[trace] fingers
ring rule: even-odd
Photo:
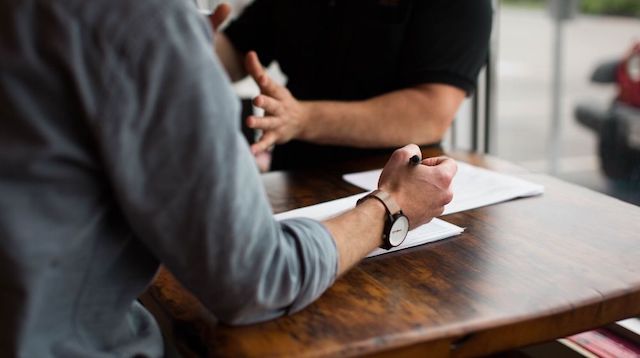
[[[440,156],[442,157],[428,158],[422,161],[424,165],[434,168],[439,168],[437,169],[443,170],[449,173],[453,176],[457,171],[457,166],[456,162],[452,159],[448,157]]]
[[[441,165],[434,167],[424,167],[429,170],[428,175],[428,182],[435,186],[441,190],[449,190],[449,188],[455,175],[455,163],[451,162],[447,162],[453,164],[453,166],[447,165],[448,166]]]
[[[217,31],[218,29],[224,22],[228,17],[231,12],[231,6],[227,3],[222,3],[217,7],[211,15],[209,15],[209,20],[214,31]]]
[[[246,121],[246,123],[249,128],[265,130],[271,130],[280,127],[282,122],[279,117],[270,116],[262,117],[253,116],[249,116]]]
[[[251,147],[251,151],[253,155],[263,152],[267,150],[276,143],[278,136],[273,132],[265,132],[258,142],[254,143]]]
[[[454,160],[445,156],[439,156],[424,159],[421,162],[424,166],[430,168],[433,173],[431,175],[436,177],[438,183],[442,183],[441,188],[448,188],[452,179],[455,175],[457,171],[457,165]],[[397,165],[406,165],[409,161],[410,158],[416,155],[420,157],[422,154],[420,148],[414,144],[409,144],[394,151],[390,159],[390,163]]]
[[[279,101],[269,96],[263,95],[256,96],[253,101],[253,104],[257,107],[264,109],[266,113],[270,114],[274,114],[279,115],[282,111],[282,107]]]
[[[428,168],[432,168],[435,170],[434,179],[437,186],[443,189],[449,188],[454,177],[457,171],[457,165],[453,159],[448,158],[444,158],[438,165]]]
[[[413,144],[409,144],[405,146],[394,151],[391,156],[389,163],[395,166],[406,165],[409,161],[412,156],[417,155],[421,158],[421,153],[420,149],[417,145]]]
[[[424,165],[431,166],[436,166],[449,159],[448,157],[443,156],[440,156],[436,157],[432,157],[422,160],[422,164]]]
[[[378,183],[379,188],[390,193],[398,203],[409,218],[412,227],[417,227],[429,221],[433,218],[442,215],[447,204],[451,202],[453,195],[450,185],[457,170],[457,166],[454,160],[444,156],[429,158],[422,160],[420,165],[410,165],[410,158],[416,155],[421,156],[420,148],[413,143],[395,151],[383,170]]]
[[[263,70],[263,74],[258,78],[254,78],[255,82],[259,87],[262,93],[268,95],[277,99],[285,99],[289,94],[288,90],[284,87],[272,80],[270,76],[265,72]]]
[[[437,187],[444,190],[448,189],[457,171],[457,165],[454,160],[445,156],[440,156],[438,157],[433,157],[422,160],[422,163],[429,172],[429,181]]]
[[[249,51],[245,58],[245,69],[254,80],[259,87],[261,92],[262,93],[278,99],[282,99],[290,95],[287,89],[274,81],[271,78],[266,72],[260,61],[256,52],[254,51]]]
[[[259,79],[266,75],[263,67],[259,60],[257,53],[254,51],[249,51],[245,57],[245,68],[251,77],[260,85]]]
[[[260,172],[267,172],[269,169],[271,161],[271,154],[268,152],[265,151],[257,153],[254,154],[255,158],[255,161],[259,168]]]
[[[409,144],[397,150],[398,151],[407,159],[413,157],[411,156],[418,155],[419,157],[423,156],[421,154],[420,147],[415,144]]]

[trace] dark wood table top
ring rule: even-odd
[[[365,260],[339,279],[320,299],[299,313],[260,324],[238,327],[216,325],[214,318],[165,271],[161,271],[145,296],[162,325],[171,329],[175,342],[185,356],[335,356],[403,354],[409,356],[478,356],[553,339],[640,314],[640,208],[545,175],[529,173],[506,162],[493,158],[454,152],[453,157],[470,163],[517,176],[545,186],[546,194],[445,216],[444,220],[467,229],[460,236]],[[386,157],[373,157],[366,160],[303,172],[275,172],[262,175],[274,212],[280,212],[357,193],[363,191],[341,180],[343,173],[382,167]],[[436,149],[424,150],[424,156],[438,154]]]

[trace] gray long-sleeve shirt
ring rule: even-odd
[[[135,301],[163,262],[222,322],[245,323],[268,319],[301,309],[320,295],[336,279],[337,253],[333,239],[320,223],[309,220],[274,221],[253,160],[238,130],[238,105],[227,78],[212,51],[210,31],[190,0],[1,0],[0,5],[0,351],[6,354],[33,357],[161,356],[161,337],[153,318]]]

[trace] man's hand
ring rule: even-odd
[[[261,94],[254,98],[253,103],[256,107],[264,109],[265,113],[264,117],[251,116],[247,118],[247,127],[263,130],[263,136],[250,147],[254,154],[263,152],[275,144],[282,144],[297,137],[303,131],[308,116],[306,107],[291,94],[288,89],[274,82],[265,71],[254,51],[250,51],[246,56],[245,63],[246,70],[260,88]]]
[[[429,158],[422,161],[421,165],[410,165],[409,160],[412,156],[421,154],[418,146],[411,144],[395,151],[387,163],[380,178],[379,185],[380,189],[387,192],[393,197],[409,220],[410,230],[428,222],[433,218],[442,214],[445,205],[451,201],[452,195],[449,187],[457,169],[455,162],[451,159],[444,157]],[[383,231],[385,212],[384,206],[378,200],[366,200],[355,208],[323,222],[334,238],[339,254],[338,272],[341,274],[351,267],[372,250],[382,244],[381,232]]]
[[[452,200],[453,194],[449,188],[452,180],[457,170],[457,166],[452,159],[445,157],[428,158],[421,161],[421,164],[416,166],[408,164],[412,156],[421,154],[418,146],[410,144],[394,152],[384,168],[378,184],[380,189],[391,194],[409,220],[411,229],[415,228],[430,221],[443,213],[445,205]]]

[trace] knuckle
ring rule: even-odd
[[[441,187],[446,186],[446,180],[444,172],[441,170],[437,170],[433,175],[433,180],[437,187]]]
[[[458,169],[458,165],[457,164],[453,159],[445,157],[444,160],[445,160],[445,164],[447,164],[447,169],[449,170],[446,170],[448,182],[450,183],[453,179],[456,174]]]
[[[413,143],[411,143],[405,146],[405,147],[413,156],[413,153],[418,152],[420,152],[420,147],[417,145]]]
[[[407,159],[411,157],[411,152],[407,147],[403,147],[398,149],[393,152],[392,157],[395,160],[409,160]]]
[[[254,127],[258,125],[258,118],[253,116],[251,116],[247,118],[246,123],[247,121],[247,126],[252,127]]]
[[[457,163],[454,159],[450,158],[447,157],[447,159],[451,164],[453,171],[453,173],[457,172],[458,168],[458,164]]]
[[[443,199],[443,205],[445,205],[451,202],[453,198],[453,192],[449,189],[448,189],[444,192]]]
[[[435,179],[439,186],[443,188],[448,188],[450,185],[452,181],[453,177],[453,173],[449,171],[440,169],[435,176]]]
[[[452,181],[455,174],[455,171],[451,170],[452,171],[447,171],[443,172],[443,180],[446,185],[449,186]]]
[[[392,153],[391,158],[393,160],[400,160],[401,156],[402,156],[401,149],[397,149]]]
[[[254,98],[253,103],[256,106],[261,106],[264,100],[264,97],[261,95],[259,95]]]
[[[450,173],[445,173],[443,176],[442,181],[443,179],[443,184],[447,187],[449,187],[453,179],[453,175]]]
[[[263,74],[259,76],[258,81],[262,86],[268,86],[270,83],[268,76],[265,74]]]

